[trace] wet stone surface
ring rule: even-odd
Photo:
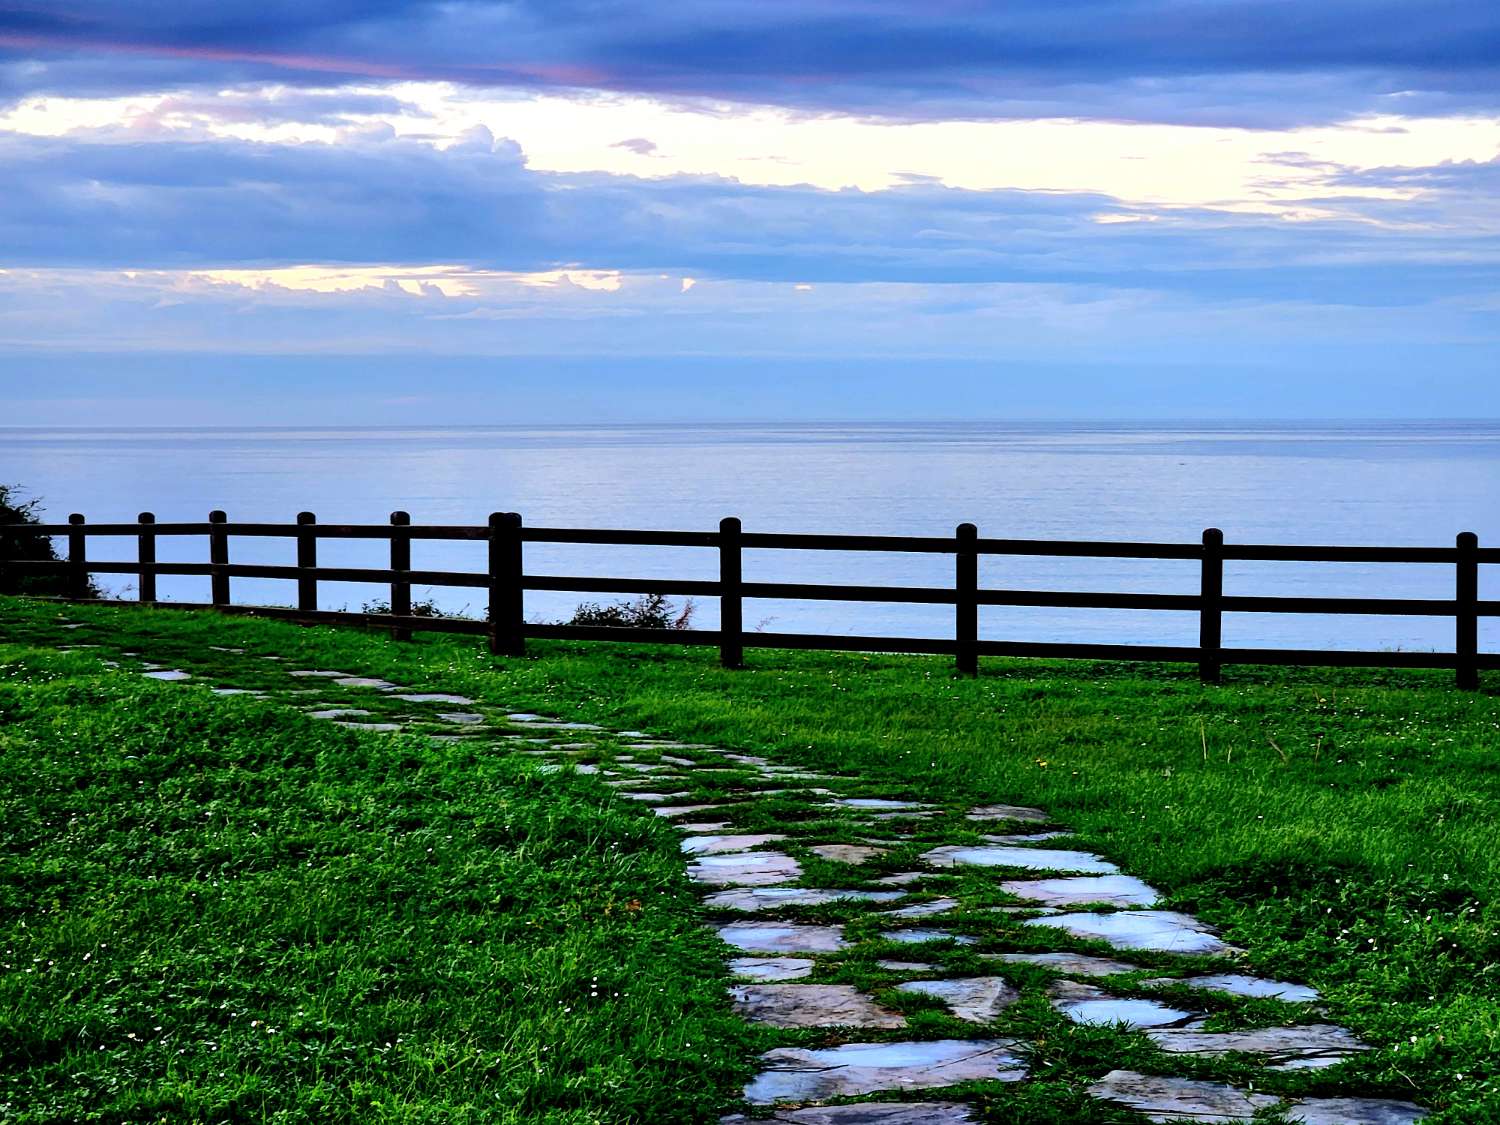
[[[958,934],[943,929],[912,928],[908,929],[886,931],[879,936],[884,940],[907,944],[917,944],[932,941],[949,941],[959,945],[977,944],[978,939],[973,936]]]
[[[1284,1112],[1288,1121],[1309,1125],[1410,1125],[1428,1116],[1427,1111],[1412,1103],[1385,1099],[1359,1098],[1318,1098],[1293,1102]]]
[[[1289,1003],[1307,1003],[1319,1000],[1319,993],[1309,986],[1287,982],[1263,979],[1241,974],[1213,974],[1186,978],[1164,978],[1144,983],[1160,985],[1183,985],[1197,989],[1220,992],[1247,998],[1273,998]]]
[[[764,1069],[746,1086],[745,1097],[751,1104],[816,1100],[888,1090],[919,1089],[947,1086],[960,1082],[986,1080],[1017,1081],[1026,1075],[1018,1044],[1010,1039],[942,1040],[922,1042],[852,1043],[825,1049],[779,1048],[760,1056]]]
[[[874,902],[889,902],[905,896],[900,892],[875,892],[855,890],[790,887],[751,887],[743,889],[721,891],[708,896],[703,902],[711,908],[756,912],[776,909],[786,906],[814,906],[842,900]]]
[[[969,1108],[961,1103],[949,1102],[895,1103],[886,1102],[778,1110],[768,1118],[751,1118],[737,1114],[721,1118],[720,1125],[755,1125],[759,1122],[783,1125],[971,1125],[975,1120]]]
[[[1267,1109],[1278,1104],[1279,1098],[1263,1094],[1246,1092],[1227,1085],[1171,1077],[1151,1076],[1124,1070],[1110,1072],[1086,1090],[1091,1096],[1135,1110],[1154,1122],[1179,1122],[1184,1121],[1227,1122],[1248,1120],[1258,1110]]]
[[[809,847],[810,852],[825,860],[849,864],[861,864],[885,854],[888,850],[880,847],[840,844],[828,844]]]
[[[688,867],[688,876],[696,882],[714,885],[745,886],[764,886],[790,882],[801,876],[801,869],[796,860],[780,852],[749,852],[718,856],[702,856]]]
[[[1126,962],[1089,955],[1066,952],[1051,953],[1024,953],[980,954],[983,959],[993,959],[1005,963],[1034,965],[1072,976],[1099,977],[1134,971],[1140,967]]]
[[[898,990],[932,996],[944,1002],[956,1018],[976,1023],[988,1023],[995,1019],[1001,1011],[1019,998],[1019,992],[1001,977],[975,977],[969,978],[906,982],[898,986]]]
[[[785,834],[746,834],[742,835],[708,835],[687,837],[680,842],[681,851],[690,855],[708,855],[738,852],[786,839]]]
[[[943,868],[965,866],[1004,867],[1089,874],[1117,874],[1119,870],[1114,864],[1090,853],[1068,850],[998,846],[976,846],[944,845],[926,852],[920,858],[931,866]]]
[[[727,964],[732,974],[739,978],[763,982],[785,981],[804,978],[810,975],[815,963],[812,959],[792,957],[740,957],[731,959]]]
[[[164,670],[152,670],[141,673],[146,678],[167,682],[176,682],[190,680],[193,676],[186,671],[175,669],[168,669]]]
[[[1154,1000],[1116,997],[1097,986],[1069,981],[1058,981],[1049,988],[1049,996],[1054,1007],[1076,1023],[1108,1025],[1120,1023],[1136,1028],[1163,1028],[1181,1024],[1199,1014],[1174,1008]]]
[[[1252,1054],[1265,1058],[1272,1069],[1315,1069],[1334,1065],[1369,1048],[1348,1030],[1332,1024],[1313,1024],[1292,1027],[1255,1029],[1246,1031],[1216,1032],[1165,1028],[1148,1032],[1148,1036],[1161,1049],[1168,1052],[1215,1056],[1236,1052]]]
[[[1046,823],[1050,818],[1044,810],[1028,807],[1000,804],[993,804],[973,808],[966,815],[966,819],[973,821],[1011,821],[1025,823]]]
[[[1024,925],[1061,929],[1077,937],[1101,940],[1118,949],[1202,955],[1227,953],[1232,950],[1210,928],[1189,915],[1170,911],[1123,911],[1114,913],[1074,913],[1025,920]]]
[[[718,937],[727,944],[751,953],[827,953],[836,952],[846,947],[841,927],[770,922],[729,923],[717,929]]]
[[[904,918],[909,919],[930,917],[947,913],[958,908],[960,904],[955,898],[939,898],[927,902],[914,904],[906,907],[881,912],[886,916],[894,918]]]
[[[1157,901],[1160,894],[1140,879],[1125,875],[1102,876],[1033,880],[1017,880],[1002,882],[1001,889],[1018,898],[1051,906],[1073,906],[1091,904],[1103,904],[1118,907],[1149,907]]]
[[[770,983],[733,986],[730,991],[736,1012],[751,1022],[786,1028],[831,1027],[844,1026],[883,1029],[904,1028],[906,1021],[900,1014],[881,1007],[853,986],[833,984],[786,984]]]

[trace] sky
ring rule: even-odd
[[[802,0],[255,0],[0,0],[0,425],[461,424],[806,419],[1500,417],[1500,9],[1490,0]]]

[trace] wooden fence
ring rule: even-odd
[[[1500,548],[1481,549],[1474,533],[1460,533],[1454,547],[1293,546],[1226,543],[1217,528],[1204,531],[1200,544],[982,539],[973,523],[960,524],[952,537],[745,533],[738,518],[723,519],[717,531],[651,531],[526,527],[517,513],[494,513],[485,526],[414,525],[405,511],[393,513],[387,525],[318,524],[311,512],[300,513],[295,524],[233,523],[216,510],[205,523],[157,523],[151,513],[141,513],[136,523],[89,524],[77,513],[66,524],[0,528],[0,552],[7,537],[24,534],[67,537],[67,558],[49,562],[0,561],[15,571],[65,573],[74,599],[88,599],[92,573],[138,575],[138,601],[155,604],[157,575],[205,575],[210,578],[211,603],[188,606],[312,623],[346,623],[388,628],[399,638],[424,630],[486,635],[495,654],[521,655],[528,637],[717,645],[724,666],[741,666],[745,647],[952,654],[961,673],[975,674],[981,655],[1193,662],[1206,682],[1217,681],[1223,664],[1320,665],[1455,669],[1459,687],[1477,688],[1480,670],[1500,667],[1500,654],[1478,651],[1478,619],[1500,616],[1500,601],[1479,600],[1479,565],[1500,562]],[[1225,648],[1221,642],[1224,612],[1451,617],[1454,623],[1454,652]],[[1454,568],[1452,599],[1226,596],[1223,565],[1230,560],[1295,562],[1438,564]],[[979,606],[1053,607],[1193,612],[1199,616],[1199,645],[1181,646],[981,640],[978,627]],[[977,578],[981,555],[1196,560],[1201,572],[1198,594],[981,589]],[[743,603],[746,598],[952,605],[954,635],[941,639],[744,631]],[[741,555],[746,549],[921,553],[953,556],[952,587],[873,586],[744,581]],[[718,630],[676,630],[527,623],[522,610],[526,590],[665,594],[718,598],[721,624]],[[550,543],[712,548],[719,552],[717,581],[535,575],[524,573],[526,543]],[[488,565],[483,573],[412,569],[411,544],[418,540],[468,540],[488,543]],[[413,615],[412,585],[484,589],[488,606],[486,621]],[[319,581],[381,584],[389,588],[390,614],[318,610]],[[317,544],[324,539],[377,539],[389,541],[389,568],[320,567]],[[230,593],[233,578],[284,579],[297,585],[296,609],[234,605]],[[276,537],[296,540],[296,566],[231,563],[229,537]],[[156,541],[163,536],[205,536],[209,545],[207,563],[157,562]],[[136,562],[90,559],[87,540],[98,537],[135,538]]]

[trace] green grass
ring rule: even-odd
[[[1369,1091],[1435,1106],[1438,1122],[1500,1122],[1500,700],[1493,693],[1458,693],[1441,673],[1229,670],[1222,686],[1204,688],[1185,667],[988,661],[979,679],[961,679],[940,659],[752,652],[748,671],[724,672],[704,650],[605,645],[535,644],[528,659],[493,658],[471,640],[428,636],[406,646],[369,634],[176,612],[52,606],[0,600],[0,638],[39,644],[91,643],[177,662],[248,688],[286,684],[276,665],[212,652],[208,645],[236,645],[313,667],[348,667],[429,688],[459,691],[493,705],[546,712],[770,753],[784,761],[856,773],[885,795],[908,795],[949,805],[993,801],[1041,805],[1077,830],[1084,842],[1169,893],[1174,904],[1219,925],[1259,972],[1306,981],[1323,990],[1331,1017],[1381,1047],[1356,1071]],[[1076,1096],[1079,1082],[1118,1063],[1119,1052],[1092,1049],[1092,1032],[1042,1046],[1060,1080],[1034,1084],[993,1121],[1105,1121]],[[710,1022],[709,1062],[746,1056],[726,1024]],[[447,1034],[457,1013],[445,1012],[432,1034]],[[619,813],[617,831],[650,818]],[[89,624],[62,632],[59,616]],[[670,846],[658,846],[665,881]]]
[[[103,671],[93,659],[0,647],[0,1119],[9,1122],[640,1122],[712,1120],[746,1076],[738,1022],[728,1015],[717,943],[700,928],[671,831],[568,776],[546,776],[503,755],[343,730],[273,706]]]

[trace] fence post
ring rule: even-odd
[[[209,515],[210,528],[209,539],[211,571],[211,601],[214,607],[221,607],[230,604],[230,586],[229,577],[225,569],[228,563],[228,548],[227,535],[223,526],[227,521],[227,514],[221,510],[214,510]]]
[[[740,519],[732,516],[721,520],[719,527],[719,542],[720,659],[722,668],[743,668],[743,584],[741,539],[742,527]]]
[[[1199,667],[1201,682],[1210,684],[1220,682],[1221,674],[1223,573],[1223,557],[1224,535],[1220,529],[1210,528],[1203,532],[1200,594]]]
[[[305,613],[316,612],[318,608],[317,581],[316,575],[312,572],[317,568],[317,538],[313,529],[316,522],[315,513],[303,510],[296,518],[298,529],[296,543],[297,548],[298,588],[298,611]]]
[[[499,655],[523,656],[525,652],[524,627],[523,561],[521,532],[522,518],[518,513],[492,513],[489,518],[489,634],[490,652]]]
[[[138,561],[140,568],[138,587],[138,600],[143,603],[153,603],[157,601],[156,574],[155,568],[156,558],[156,536],[154,530],[148,530],[155,522],[154,514],[148,511],[139,513],[138,522],[141,526],[138,532]]]
[[[86,548],[85,516],[79,513],[72,513],[68,518],[70,529],[68,533],[68,561],[70,565],[68,575],[68,597],[78,599],[87,599],[89,592],[89,575],[86,562],[87,557]]]
[[[390,593],[390,613],[396,616],[411,616],[411,586],[409,573],[411,568],[411,539],[408,533],[393,530],[390,542],[390,567],[393,572]],[[410,527],[410,515],[404,511],[393,511],[390,516],[390,521],[394,528]],[[410,628],[399,626],[392,629],[391,635],[394,640],[409,641],[412,635]]]
[[[976,546],[978,530],[975,524],[965,522],[956,527],[955,576],[955,610],[956,666],[960,675],[978,675],[978,556]]]
[[[1478,536],[1471,531],[1458,534],[1456,541],[1457,553],[1455,602],[1455,650],[1456,684],[1461,689],[1476,690],[1479,686],[1478,644]]]

